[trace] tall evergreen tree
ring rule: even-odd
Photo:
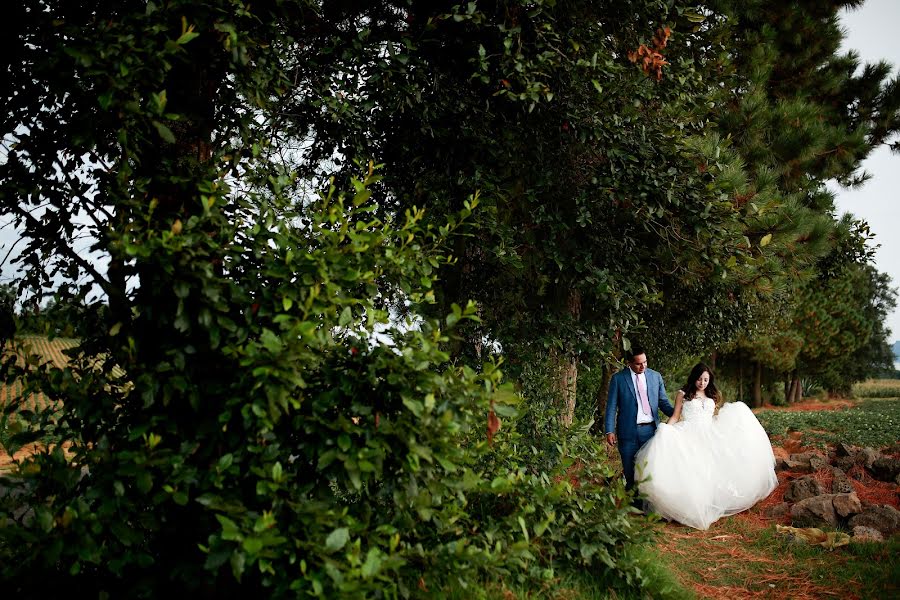
[[[775,4],[766,2],[713,4],[739,24],[734,33],[735,67],[739,82],[728,110],[724,111],[718,125],[734,140],[736,151],[744,158],[751,180],[759,184],[767,181],[772,193],[762,198],[754,188],[745,201],[759,208],[748,222],[748,240],[773,246],[777,259],[758,273],[775,294],[767,301],[781,304],[781,308],[748,313],[753,320],[776,318],[768,324],[756,324],[733,347],[731,367],[748,357],[754,362],[755,383],[753,397],[759,402],[763,371],[776,377],[793,370],[792,352],[800,352],[795,342],[803,337],[793,324],[785,321],[786,315],[802,312],[801,289],[826,275],[817,269],[828,263],[818,261],[836,247],[843,225],[834,218],[834,201],[824,182],[833,179],[845,185],[858,185],[868,177],[860,171],[861,162],[877,146],[891,142],[900,128],[900,86],[897,78],[890,79],[890,66],[884,63],[862,66],[853,52],[841,56],[838,52],[842,36],[837,12],[860,5],[857,1],[813,2],[802,1]],[[795,376],[789,388],[794,389],[800,384]],[[783,353],[781,365],[770,362]],[[759,335],[768,330],[773,336]]]

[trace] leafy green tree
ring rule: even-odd
[[[795,327],[803,337],[802,349],[797,359],[797,371],[804,377],[808,377],[831,394],[846,396],[851,392],[852,385],[893,366],[893,357],[887,340],[891,332],[883,327],[884,321],[896,305],[896,291],[890,285],[890,279],[867,264],[852,264],[830,277],[814,280],[803,289],[795,318]],[[800,390],[794,387],[795,400]]]
[[[478,301],[480,321],[468,323],[453,355],[475,361],[485,348],[500,347],[514,373],[526,363],[550,362],[556,368],[563,423],[571,423],[579,363],[601,367],[633,332],[645,330],[646,304],[658,304],[699,278],[744,270],[770,252],[760,245],[751,248],[742,234],[743,205],[729,197],[741,157],[728,152],[726,142],[707,131],[723,89],[714,77],[729,49],[693,25],[704,17],[679,7],[668,10],[656,2],[606,3],[502,1],[463,5],[412,2],[405,11],[352,3],[322,17],[331,24],[326,38],[309,38],[302,58],[318,68],[298,73],[313,92],[283,98],[283,112],[308,116],[293,132],[294,139],[308,139],[310,152],[295,156],[290,167],[302,170],[332,156],[337,173],[347,166],[345,156],[376,154],[389,166],[382,184],[398,209],[424,204],[436,218],[456,212],[471,189],[480,190],[481,208],[473,217],[473,231],[454,240],[455,262],[441,269],[435,292],[437,314],[470,297]],[[649,62],[632,62],[640,54]]]
[[[556,435],[557,458],[545,467],[531,464],[519,432],[546,424],[503,387],[496,363],[455,364],[447,350],[453,329],[478,318],[476,306],[464,301],[426,314],[439,273],[452,261],[444,246],[478,207],[472,189],[426,223],[423,209],[400,205],[372,163],[324,181],[314,177],[316,159],[295,171],[282,154],[310,122],[324,138],[343,101],[310,85],[329,66],[346,75],[356,63],[343,62],[367,28],[398,20],[397,5],[386,3],[349,15],[354,3],[272,2],[120,3],[23,2],[10,9],[17,45],[5,58],[11,78],[1,125],[11,145],[0,170],[0,204],[26,238],[18,284],[38,297],[54,280],[63,279],[63,297],[80,299],[94,317],[72,323],[78,343],[66,368],[7,359],[3,374],[62,402],[55,410],[35,415],[14,441],[66,440],[29,459],[0,485],[0,572],[11,594],[27,597],[80,593],[129,597],[195,594],[206,597],[443,595],[450,588],[503,578],[537,585],[564,569],[589,569],[606,587],[638,589],[647,581],[628,549],[647,535],[628,515],[629,499],[593,440],[580,430]],[[580,486],[565,479],[569,449],[585,459]],[[284,113],[285,101],[298,96],[315,115]],[[409,321],[390,316],[390,308],[409,304]],[[374,57],[392,54],[380,41]]]

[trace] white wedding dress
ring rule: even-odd
[[[683,403],[681,420],[674,425],[660,424],[654,437],[640,449],[636,457],[636,478],[641,493],[645,496],[654,512],[694,528],[705,530],[719,518],[746,510],[769,495],[777,485],[772,447],[764,430],[748,407],[742,402],[726,403],[714,417],[715,405],[713,399],[695,399]]]

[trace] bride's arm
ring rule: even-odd
[[[681,415],[683,403],[684,396],[684,392],[682,390],[678,390],[675,400],[675,408],[672,416],[668,419],[667,423],[670,425],[673,425],[679,421]]]

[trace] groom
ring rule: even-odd
[[[647,359],[645,351],[639,347],[633,347],[626,355],[627,367],[611,377],[605,415],[605,428],[608,444],[612,446],[618,445],[626,481],[626,489],[630,489],[634,486],[635,456],[639,449],[652,438],[659,423],[658,409],[670,417],[675,410],[668,400],[661,374],[647,367]]]

